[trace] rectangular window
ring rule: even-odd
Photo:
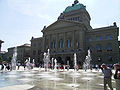
[[[102,52],[102,48],[99,44],[96,48],[97,48],[97,52]]]
[[[98,35],[96,39],[97,41],[101,40],[101,37],[99,36]]]
[[[54,48],[56,48],[56,42],[54,42]]]
[[[69,49],[70,45],[70,40],[67,40],[67,46]]]
[[[112,38],[112,36],[111,35],[107,35],[106,38],[107,40],[111,40]]]

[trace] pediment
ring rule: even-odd
[[[62,28],[68,27],[80,24],[81,23],[69,21],[61,20],[59,20],[55,22],[47,27],[45,30],[50,30]]]

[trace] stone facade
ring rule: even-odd
[[[115,25],[107,27],[106,27],[94,29],[90,32],[87,32],[86,39],[87,43],[86,41],[86,48],[90,47],[89,48],[91,49],[92,53],[91,53],[93,61],[93,63],[114,63],[119,62],[119,44],[118,42],[119,28]],[[99,60],[100,58],[100,62]]]
[[[30,44],[23,44],[25,45],[17,46],[17,62],[22,62],[20,63],[24,64],[25,60],[29,58],[30,56],[30,47],[31,49]],[[14,52],[14,48],[16,47],[10,47],[12,48],[8,48],[7,56],[8,58],[8,60],[10,56],[12,58]],[[9,60],[9,61],[10,61],[11,60]]]
[[[9,49],[8,47],[7,57],[10,58],[8,57],[12,58],[14,49],[16,47],[10,47]]]
[[[17,61],[21,62],[23,64],[26,60],[27,59],[30,57],[30,53],[31,45],[29,44],[23,44],[25,45],[17,46]]]
[[[35,59],[35,63],[43,63],[43,59],[42,61],[43,57],[43,38],[42,37],[38,38],[36,38],[32,37],[31,42],[31,55],[30,56],[31,60]]]
[[[31,41],[31,56],[33,59],[33,52],[36,52],[41,51],[41,54],[37,55],[37,54],[34,55],[34,59],[38,60],[39,56],[42,62],[43,52],[47,52],[47,49],[50,49],[50,57],[56,58],[58,63],[65,64],[69,61],[71,67],[73,67],[74,59],[74,53],[78,54],[77,55],[77,61],[79,65],[82,65],[85,59],[85,57],[87,54],[87,50],[89,49],[91,50],[92,64],[98,64],[105,63],[109,64],[118,62],[119,60],[119,45],[118,43],[119,29],[115,23],[111,26],[93,29],[92,28],[90,24],[90,20],[91,20],[90,16],[86,9],[86,8],[83,4],[75,3],[74,4],[74,5],[67,7],[63,13],[59,16],[57,21],[47,27],[45,25],[42,31],[43,35],[43,37],[39,38],[32,38]],[[36,48],[33,46],[35,46],[34,43],[36,43]],[[33,51],[33,47],[34,49],[36,51]]]

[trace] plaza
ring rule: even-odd
[[[68,70],[70,71],[64,70],[56,70],[58,71],[51,70],[49,69],[47,73],[44,68],[35,68],[32,70],[24,70],[23,66],[22,68],[21,66],[20,70],[12,71],[11,72],[9,71],[0,72],[0,82],[1,80],[0,86],[0,90],[6,90],[10,89],[15,90],[103,90],[104,88],[103,79],[104,77],[100,69],[99,71],[94,69],[92,71],[90,70],[85,71],[81,69],[75,72],[73,69]],[[112,76],[112,84],[114,88],[115,86],[115,81]],[[114,69],[113,72],[114,74]]]
[[[0,90],[9,90],[7,89],[16,90],[104,90],[104,77],[101,69],[93,69],[89,68],[97,65],[100,68],[101,68],[101,64],[105,63],[105,64],[111,68],[114,64],[119,62],[120,51],[119,50],[120,43],[118,40],[119,32],[119,28],[115,22],[114,21],[112,25],[98,28],[92,28],[91,23],[90,24],[91,19],[90,15],[87,10],[85,5],[84,5],[77,0],[73,0],[75,1],[71,5],[66,7],[58,17],[57,20],[48,26],[43,26],[42,32],[43,36],[36,38],[32,36],[31,40],[31,44],[26,44],[19,46],[8,48],[8,52],[6,54],[6,61],[1,61],[0,74]],[[114,89],[115,90],[115,80],[113,77],[114,73],[115,75],[115,71],[112,67],[113,76],[112,74],[112,85]],[[0,53],[1,51],[1,45],[4,41],[0,40]],[[20,68],[18,69],[15,67],[19,66]],[[9,67],[8,71],[5,67]]]

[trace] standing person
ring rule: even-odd
[[[112,73],[111,69],[110,69],[104,64],[102,64],[103,71],[102,69],[102,71],[104,75],[104,90],[107,90],[107,85],[106,87],[107,83],[110,89],[111,90],[113,90],[112,85],[111,79]]]
[[[24,71],[26,67],[26,62],[24,62]]]
[[[18,61],[18,71],[21,65],[20,61],[19,63]]]
[[[1,71],[2,70],[4,70],[4,64],[2,63]]]
[[[116,90],[120,90],[120,65],[119,64],[115,64],[114,66],[116,69],[114,76],[114,77],[116,84]]]
[[[10,70],[10,67],[8,62],[6,65],[6,69],[9,70]]]

